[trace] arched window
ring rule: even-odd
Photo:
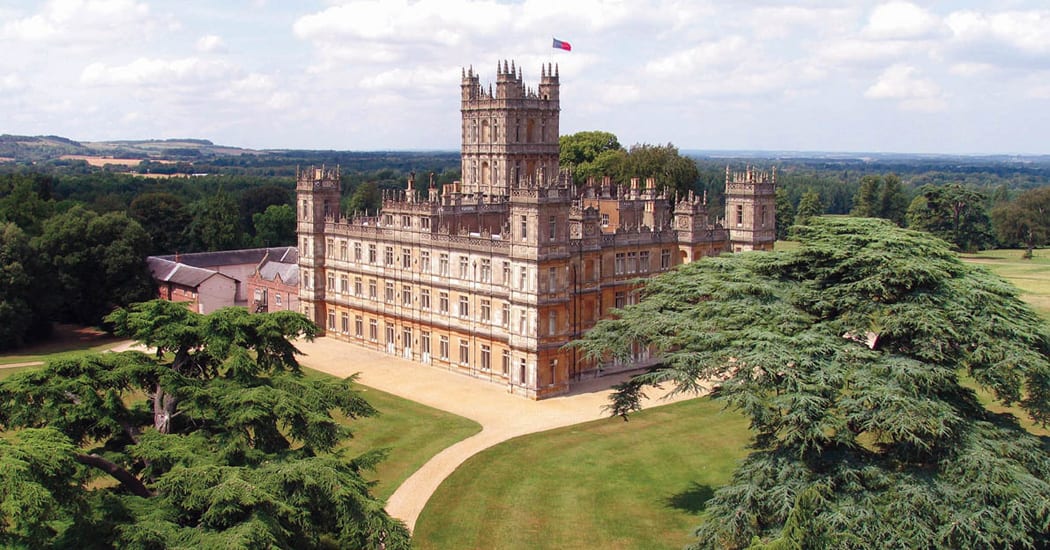
[[[526,129],[526,143],[533,143],[535,138],[534,134],[535,132],[535,119],[528,119]]]
[[[481,143],[491,143],[492,140],[490,123],[487,119],[482,121],[481,136]]]
[[[491,169],[489,164],[486,160],[481,163],[481,185],[491,185]]]

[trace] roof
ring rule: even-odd
[[[158,257],[147,257],[147,263],[154,279],[158,281],[168,282],[187,287],[195,288],[211,277],[218,276],[233,280],[231,277],[213,270],[187,265]]]
[[[258,271],[259,278],[273,282],[278,275],[283,283],[290,285],[297,286],[299,281],[299,268],[297,263],[290,263],[266,260],[259,268]]]
[[[164,260],[181,263],[190,266],[201,268],[209,268],[236,265],[257,265],[266,258],[277,258],[293,263],[298,261],[298,254],[295,246],[282,247],[260,248],[181,254],[160,256],[153,257]],[[287,261],[283,258],[292,258]]]

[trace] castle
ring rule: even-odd
[[[545,65],[537,88],[525,87],[520,70],[505,61],[497,67],[496,89],[483,87],[473,69],[463,70],[461,88],[462,181],[436,188],[431,180],[425,189],[411,177],[405,190],[385,194],[378,216],[346,216],[340,212],[341,183],[338,171],[326,167],[297,173],[297,198],[301,309],[331,337],[502,384],[512,392],[535,400],[566,392],[582,375],[643,366],[655,360],[638,348],[631,364],[592,364],[562,347],[588,330],[611,310],[636,301],[637,279],[668,271],[677,265],[724,252],[773,248],[775,221],[774,176],[753,170],[726,174],[725,222],[711,225],[704,198],[692,195],[673,199],[659,190],[652,179],[616,186],[609,178],[577,187],[566,170],[559,168],[559,72],[557,66]]]

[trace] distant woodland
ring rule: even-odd
[[[0,315],[0,348],[16,347],[45,333],[53,320],[97,325],[111,309],[151,297],[153,287],[143,259],[148,255],[295,244],[294,179],[297,169],[320,165],[339,166],[343,179],[343,212],[375,212],[381,205],[383,189],[403,189],[411,172],[419,182],[451,183],[460,177],[458,152],[253,151],[216,146],[205,140],[173,140],[84,144],[56,136],[34,138],[0,135]],[[572,168],[578,183],[602,173],[625,185],[631,177],[655,177],[671,198],[691,191],[706,196],[713,223],[721,217],[726,165],[737,171],[750,164],[764,171],[776,169],[778,238],[790,239],[792,225],[803,225],[810,216],[829,214],[888,218],[900,225],[932,232],[960,250],[1006,247],[1028,249],[1046,245],[1050,229],[1050,164],[1046,159],[892,156],[869,158],[725,158],[710,154],[684,154],[671,144],[622,146],[612,133],[583,132],[562,138],[562,165]]]

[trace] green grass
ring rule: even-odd
[[[124,340],[88,327],[78,327],[70,325],[56,325],[53,336],[48,341],[25,347],[8,354],[0,355],[0,366],[20,363],[43,362],[72,356],[87,351],[103,351],[114,346]]]
[[[616,417],[525,436],[495,446],[469,459],[440,486],[421,514],[414,531],[414,546],[423,549],[498,548],[502,549],[573,548],[680,548],[690,542],[704,504],[716,488],[728,482],[740,459],[744,458],[750,435],[742,415],[721,411],[721,404],[702,398],[637,412],[627,424]]]
[[[1050,249],[1034,250],[1034,258],[1027,260],[1021,258],[1023,250],[1010,250],[998,249],[984,251],[974,254],[967,254],[960,256],[964,261],[985,266],[995,273],[1014,284],[1021,292],[1020,297],[1029,304],[1046,319],[1050,321]]]

